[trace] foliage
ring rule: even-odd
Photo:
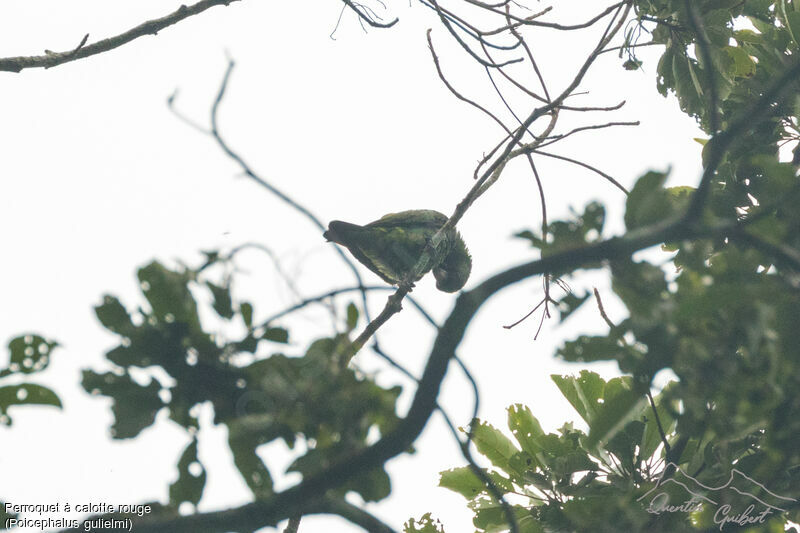
[[[661,245],[675,269],[622,255],[608,261],[613,290],[628,310],[628,317],[610,326],[607,335],[582,335],[562,345],[557,354],[569,362],[615,361],[628,376],[607,382],[584,370],[579,377],[553,376],[554,381],[588,426],[588,434],[566,424],[555,434],[545,434],[528,408],[516,405],[509,409],[509,427],[517,443],[479,420],[473,424],[475,447],[493,466],[485,469],[497,488],[512,501],[520,531],[697,531],[722,529],[718,513],[724,502],[742,512],[750,502],[744,496],[710,490],[743,473],[786,499],[772,501],[756,488],[772,507],[768,518],[752,522],[749,531],[783,531],[786,520],[798,521],[800,493],[800,454],[795,444],[800,434],[800,360],[796,326],[800,311],[796,265],[800,219],[796,168],[778,157],[781,144],[798,139],[799,83],[792,80],[785,92],[795,96],[774,102],[748,125],[751,134],[738,136],[717,162],[712,157],[718,137],[704,142],[704,165],[714,164],[709,209],[699,214],[704,225],[746,220],[741,228],[709,238],[683,239]],[[785,71],[800,51],[800,3],[785,1],[725,1],[637,0],[637,32],[645,31],[665,49],[658,64],[658,91],[675,94],[683,111],[695,117],[709,135],[736,123]],[[639,179],[627,198],[625,221],[629,234],[686,218],[694,188],[666,186],[666,173],[649,172]],[[510,527],[500,504],[467,466],[442,473],[441,485],[467,497],[477,531],[506,531]],[[720,496],[723,500],[689,511],[655,513],[636,500],[669,479],[698,481],[698,496]],[[551,247],[584,246],[586,214],[571,221],[550,223],[552,245],[530,231],[519,233],[546,255]],[[648,404],[646,397],[656,374],[666,369],[678,377]],[[631,30],[628,69],[640,66]],[[587,299],[573,296],[566,304],[567,315]],[[687,500],[686,492],[672,491],[670,504]]]
[[[133,438],[152,425],[160,409],[168,409],[170,419],[186,429],[192,438],[177,464],[179,478],[170,488],[170,501],[173,508],[184,502],[198,504],[204,488],[205,471],[197,456],[197,407],[207,403],[213,407],[216,423],[227,425],[234,463],[256,498],[272,494],[273,472],[258,455],[258,447],[280,438],[292,449],[301,441],[307,450],[287,468],[308,477],[337,458],[365,445],[369,431],[387,432],[397,421],[394,408],[400,388],[385,389],[342,363],[350,335],[358,320],[357,308],[350,306],[344,332],[312,342],[304,354],[267,353],[259,347],[289,343],[288,330],[265,323],[259,326],[253,324],[254,309],[250,303],[234,301],[230,279],[218,284],[204,278],[204,270],[222,259],[212,252],[202,269],[183,267],[173,271],[155,261],[139,269],[138,278],[149,307],[130,313],[116,297],[107,295],[95,311],[102,325],[120,337],[120,344],[106,353],[115,369],[102,375],[92,370],[84,370],[83,385],[87,391],[112,397],[115,420],[111,432],[118,439]],[[390,493],[389,477],[383,469],[364,473],[335,492],[342,496],[351,489],[367,501],[376,501]],[[230,340],[204,330],[194,292],[209,290],[213,309],[221,321],[239,325],[244,333]]]
[[[553,380],[590,429],[588,434],[567,423],[555,433],[545,433],[529,408],[519,404],[508,407],[508,427],[515,440],[508,439],[500,430],[478,420],[473,422],[476,448],[493,466],[485,470],[504,495],[519,502],[513,506],[521,532],[564,531],[649,531],[682,532],[716,528],[715,513],[722,503],[718,500],[716,506],[704,500],[702,506],[686,507],[678,511],[656,513],[662,493],[672,505],[681,506],[694,494],[720,498],[729,505],[754,502],[731,490],[703,490],[703,487],[720,487],[728,479],[715,468],[701,468],[704,463],[722,455],[729,461],[751,459],[757,454],[758,434],[739,441],[727,441],[701,446],[694,442],[684,451],[675,477],[681,484],[664,484],[664,468],[662,430],[669,435],[669,443],[674,446],[679,439],[674,431],[677,421],[673,414],[678,403],[671,394],[679,385],[674,381],[654,401],[655,411],[645,400],[631,404],[621,399],[632,390],[632,379],[623,377],[605,381],[596,374],[583,370],[578,377],[553,375]],[[502,510],[470,468],[465,466],[442,472],[439,485],[463,495],[474,513],[473,522],[478,532],[506,531],[508,524]],[[769,501],[771,495],[754,483],[746,483],[749,493]],[[767,523],[765,531],[783,530],[783,518],[773,516]],[[610,424],[617,428],[613,435],[602,439],[592,438],[593,434],[606,433]],[[737,478],[738,488],[744,488],[743,479]],[[407,526],[406,533],[415,531]]]
[[[8,377],[34,374],[40,372],[48,367],[53,349],[57,347],[58,343],[54,341],[49,341],[37,334],[27,334],[10,339],[8,346],[9,356],[8,365],[0,371],[0,381]],[[55,392],[44,386],[29,382],[10,385],[0,385],[0,424],[11,427],[12,419],[8,413],[10,407],[20,405],[47,405],[61,408],[62,404]],[[4,502],[0,501],[0,529],[6,529],[7,519],[16,517],[15,513],[7,513]]]
[[[58,346],[57,342],[47,340],[40,335],[26,334],[12,339],[8,344],[9,356],[9,362],[6,368],[0,370],[0,379],[16,375],[28,375],[42,371],[49,365],[52,350]],[[61,408],[61,403],[57,395],[49,388],[33,383],[26,382],[20,384],[0,386],[0,422],[7,426],[12,426],[12,420],[8,412],[9,408],[16,405],[49,405]]]
[[[522,18],[512,14],[510,4],[468,3],[504,20],[499,28],[487,32],[434,2],[423,1],[486,73],[515,121],[512,126],[460,93],[446,79],[429,34],[428,41],[437,72],[453,95],[488,115],[505,130],[505,138],[478,162],[474,187],[437,227],[453,233],[460,217],[497,179],[512,158],[526,156],[541,193],[542,226],[515,234],[538,252],[538,260],[497,274],[456,299],[455,309],[441,326],[410,411],[402,421],[394,412],[400,388],[383,388],[348,364],[350,359],[394,312],[412,287],[395,275],[383,279],[401,285],[382,313],[355,340],[350,338],[366,309],[349,304],[344,323],[323,338],[292,345],[289,331],[269,320],[257,325],[254,305],[235,297],[232,274],[214,278],[208,273],[230,260],[214,250],[200,267],[170,269],[155,261],[137,271],[147,308],[130,309],[110,294],[94,309],[101,324],[120,339],[106,354],[111,372],[83,371],[84,389],[113,399],[113,438],[132,439],[153,425],[162,410],[187,432],[188,443],[178,460],[165,520],[174,520],[181,504],[199,504],[207,477],[198,455],[200,405],[213,408],[215,424],[225,425],[234,462],[259,506],[227,511],[225,529],[251,530],[301,512],[337,512],[357,523],[373,524],[347,506],[344,495],[353,490],[366,502],[387,497],[391,484],[382,462],[409,449],[434,409],[441,381],[472,316],[496,290],[532,275],[545,275],[544,320],[550,302],[557,304],[563,321],[592,297],[589,288],[554,301],[549,293],[550,282],[568,288],[563,276],[578,285],[580,269],[603,269],[626,312],[613,320],[599,307],[609,331],[600,335],[574,335],[556,353],[571,364],[614,360],[624,375],[607,381],[585,369],[577,376],[551,376],[558,389],[582,419],[585,431],[565,422],[554,434],[545,432],[529,407],[517,404],[508,408],[508,435],[482,420],[473,420],[461,449],[476,448],[485,467],[473,463],[441,473],[440,485],[465,497],[478,532],[630,531],[708,531],[748,522],[748,531],[783,531],[787,520],[800,521],[800,372],[797,321],[800,316],[800,225],[797,146],[792,164],[783,150],[799,140],[800,82],[792,74],[800,51],[800,0],[630,0],[617,3],[585,25],[541,24],[564,32],[590,26],[612,13],[602,39],[561,96],[551,95],[520,31],[536,27],[543,12]],[[620,183],[589,165],[539,150],[573,133],[614,124],[581,127],[564,134],[553,133],[559,113],[579,109],[564,105],[600,54],[611,49],[611,39],[627,22],[622,67],[634,71],[646,65],[637,55],[639,45],[664,47],[656,69],[656,88],[663,96],[674,95],[681,110],[695,119],[709,138],[701,140],[704,171],[699,187],[668,186],[668,172],[651,171],[640,177],[627,195],[623,236],[605,238],[606,206],[594,201],[565,220],[546,220],[546,203],[533,156],[551,156],[590,168],[628,193]],[[11,363],[0,377],[43,369],[54,344],[32,334],[11,341]],[[0,412],[8,425],[7,407],[20,403],[61,404],[50,390],[28,383],[0,387]],[[231,63],[213,107],[210,134],[245,173],[322,227],[312,214],[259,178],[225,143],[216,128],[216,114],[230,75]],[[502,69],[525,58],[496,62],[489,50],[524,52],[541,86],[532,90]],[[276,440],[306,451],[284,470],[265,463],[258,448]],[[537,103],[519,119],[491,74],[496,71]],[[429,513],[404,525],[407,533],[442,533],[445,527]],[[275,471],[301,473],[305,483],[280,493],[273,489]],[[432,260],[438,228],[414,246],[414,262]],[[12,67],[55,65],[80,54],[82,44],[67,58],[15,58]],[[386,27],[372,9],[346,0],[345,5],[373,27]],[[755,498],[769,510],[759,520],[740,512]],[[632,258],[633,253],[654,244],[668,255]],[[551,120],[543,135],[528,129],[543,116]],[[478,56],[457,31],[478,42],[486,57]],[[652,390],[665,374],[675,379],[653,395]],[[518,44],[493,42],[500,33]],[[205,310],[220,327],[204,324]],[[366,287],[355,273],[366,306]],[[349,463],[357,470],[336,477]],[[171,531],[169,521],[154,527]]]

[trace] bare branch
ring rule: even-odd
[[[298,533],[298,531],[301,519],[301,516],[294,516],[289,519],[287,526],[282,533]]]
[[[324,231],[325,227],[319,219],[313,213],[257,174],[244,160],[241,156],[228,146],[220,133],[218,125],[218,113],[219,107],[225,95],[230,77],[235,65],[234,61],[229,59],[227,68],[212,106],[210,119],[211,125],[210,131],[204,129],[174,110],[175,92],[168,100],[168,104],[174,113],[196,129],[213,137],[222,150],[241,167],[245,175],[259,185],[266,189],[293,208],[302,214],[318,228]],[[362,299],[365,315],[369,321],[370,315],[364,283],[360,273],[351,258],[336,245],[334,250],[351,270],[361,290]]]
[[[569,162],[586,168],[598,174],[614,185],[627,195],[630,192],[614,178],[606,173],[584,162],[565,156],[542,151],[537,149],[538,150],[533,150],[533,153]]]
[[[377,21],[371,16],[359,9],[360,5],[357,4],[351,0],[341,0],[349,7],[358,15],[361,20],[365,22],[371,26],[378,28],[388,28],[394,25],[399,21],[398,17],[388,23],[382,23]]]
[[[432,43],[431,36],[431,29],[427,29],[426,35],[429,47],[435,67],[440,78],[447,88],[456,98],[465,102],[486,114],[496,122],[506,133],[508,137],[511,133],[507,126],[495,115],[479,104],[474,101],[463,96],[452,86],[442,72],[439,60]]]
[[[608,326],[612,329],[616,328],[616,326],[610,319],[606,313],[600,294],[597,288],[593,288],[593,292],[597,302],[598,309],[602,317]]]
[[[269,498],[250,503],[234,509],[175,517],[152,517],[137,520],[137,531],[145,533],[178,533],[195,531],[218,532],[267,526],[300,513],[309,513],[308,508],[314,506],[314,500],[330,488],[338,486],[359,473],[367,471],[406,451],[422,431],[436,406],[438,394],[449,364],[462,340],[467,327],[481,306],[498,291],[532,276],[569,269],[611,258],[628,256],[637,251],[663,242],[710,237],[722,237],[736,231],[742,222],[737,221],[698,228],[679,219],[628,232],[624,237],[616,237],[583,247],[554,254],[510,269],[493,276],[471,290],[460,294],[452,312],[439,331],[430,354],[416,394],[406,415],[394,429],[372,445],[331,466],[318,474],[307,477],[300,483]]]
[[[361,508],[342,500],[331,498],[327,498],[318,505],[317,512],[337,515],[359,526],[369,533],[395,533],[395,530],[365,510]]]
[[[640,121],[631,121],[627,122],[612,122],[601,124],[579,127],[575,128],[564,134],[554,135],[550,137],[548,141],[539,145],[540,148],[557,142],[569,136],[579,132],[591,130],[602,129],[617,126],[636,126],[640,125]]]
[[[172,13],[164,17],[147,21],[119,35],[87,45],[84,44],[88,38],[88,33],[77,48],[66,52],[55,52],[47,51],[41,56],[24,56],[5,58],[0,58],[0,71],[13,72],[17,73],[27,68],[49,68],[76,60],[106,52],[119,47],[145,35],[155,35],[160,31],[187,18],[198,14],[212,7],[220,5],[226,6],[238,0],[203,0],[191,6],[183,5]]]
[[[509,139],[504,150],[486,170],[467,194],[456,207],[454,212],[443,226],[433,235],[414,268],[410,269],[405,278],[399,285],[397,292],[390,297],[380,315],[369,323],[363,332],[349,347],[350,353],[345,355],[351,357],[360,350],[368,339],[392,316],[402,309],[401,301],[413,288],[413,281],[443,238],[445,232],[454,227],[469,208],[498,178],[515,146],[520,143],[521,138],[534,121],[546,114],[551,114],[551,122],[542,137],[548,136],[555,124],[558,107],[579,85],[600,52],[620,30],[631,8],[631,3],[626,1],[617,5],[617,11],[613,16],[595,48],[579,69],[575,77],[559,96],[550,103],[533,111]],[[518,154],[524,153],[521,148]]]
[[[430,0],[431,4],[435,7],[438,14],[443,25],[464,50],[479,63],[485,67],[497,68],[511,64],[517,63],[523,60],[522,58],[513,59],[502,63],[495,63],[487,61],[476,54],[463,40],[453,28],[448,19],[441,10],[436,0]],[[481,38],[480,42],[484,42]]]
[[[591,26],[626,3],[626,1],[613,4],[600,13],[585,22],[574,25],[565,25],[554,23],[537,21],[532,18],[522,18],[510,15],[510,18],[516,22],[497,29],[486,34],[500,33],[514,27],[514,28],[525,25],[549,28],[559,30],[573,30],[585,28]],[[505,15],[505,13],[496,9],[489,9],[488,5],[476,0],[464,0],[469,3],[489,10],[498,14]]]

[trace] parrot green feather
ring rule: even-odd
[[[396,286],[414,268],[431,238],[447,221],[447,216],[432,210],[411,210],[386,215],[375,221],[363,226],[340,221],[332,221],[323,236],[328,240],[347,247],[356,259],[387,282]],[[433,268],[438,289],[448,292],[454,292],[462,288],[468,279],[471,268],[471,259],[464,242],[455,229],[449,229],[435,248],[433,256],[428,258],[420,272],[412,281],[416,281]]]

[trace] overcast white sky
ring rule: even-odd
[[[449,214],[471,186],[473,165],[500,137],[496,125],[452,97],[435,75],[424,33],[430,26],[444,70],[461,90],[500,110],[481,68],[468,61],[424,6],[399,2],[388,7],[401,19],[394,29],[362,31],[352,13],[346,12],[333,40],[330,36],[342,8],[338,1],[272,2],[246,1],[215,9],[111,52],[51,69],[0,75],[0,343],[31,330],[61,342],[49,370],[32,380],[52,386],[62,398],[64,410],[24,407],[12,410],[13,428],[0,427],[0,499],[22,503],[51,503],[64,500],[122,504],[167,499],[167,486],[177,476],[174,466],[189,437],[164,417],[133,441],[110,441],[110,401],[86,395],[79,385],[81,368],[104,369],[103,355],[116,341],[97,323],[92,309],[106,292],[118,295],[129,307],[141,304],[134,270],[152,259],[198,263],[200,251],[254,241],[270,246],[307,296],[350,282],[349,274],[315,227],[246,178],[210,139],[186,126],[167,111],[166,98],[179,87],[178,108],[204,125],[226,63],[226,52],[238,62],[219,116],[226,140],[262,175],[327,221],[336,218],[366,223],[388,212],[414,208],[436,209]],[[481,383],[482,417],[504,428],[507,405],[526,402],[548,430],[577,418],[550,381],[551,373],[577,373],[580,368],[553,360],[553,350],[563,339],[603,328],[594,306],[588,306],[561,327],[552,319],[534,343],[535,319],[509,331],[500,327],[521,317],[539,297],[539,279],[509,288],[485,306],[472,325],[459,353]],[[552,151],[590,162],[629,186],[645,170],[673,167],[672,184],[693,184],[697,178],[699,150],[695,125],[678,110],[676,102],[655,93],[655,56],[646,54],[645,72],[624,72],[616,55],[607,53],[586,80],[580,105],[628,104],[614,115],[564,117],[563,127],[617,120],[642,120],[641,127],[589,133],[557,145]],[[0,57],[70,49],[88,32],[92,42],[172,11],[180,2],[147,0],[133,2],[5,0],[0,7]],[[533,181],[522,165],[512,164],[497,185],[472,208],[459,227],[475,259],[468,288],[508,266],[532,259],[534,254],[510,234],[539,224],[540,211]],[[437,415],[416,445],[418,453],[390,461],[394,495],[370,509],[398,530],[407,518],[432,510],[450,531],[469,531],[471,516],[460,496],[436,487],[439,471],[464,464]],[[539,162],[552,219],[597,197],[610,202],[610,230],[620,231],[622,194],[596,176],[577,167],[545,160]],[[213,426],[206,412],[199,450],[209,476],[200,509],[205,511],[241,505],[249,496],[225,449],[225,429]],[[592,43],[578,34],[539,30],[528,37],[543,71],[555,91],[563,87]],[[255,253],[242,257],[248,272],[238,281],[237,292],[255,303],[258,320],[295,302],[265,258]],[[423,367],[433,333],[408,310],[382,328],[382,344],[416,373]],[[454,370],[441,397],[459,425],[467,423],[472,400],[467,386]],[[310,312],[292,323],[292,353],[302,353],[310,340],[328,326],[321,312]],[[455,298],[433,290],[433,282],[424,279],[414,294],[442,319]],[[596,1],[559,1],[550,18],[573,21],[588,19]],[[300,531],[359,531],[335,518],[307,518]],[[285,448],[274,444],[263,451],[269,466],[276,471],[290,460]],[[596,283],[607,296],[610,314],[617,311],[606,280],[597,276],[572,282],[576,290]],[[406,406],[413,387],[384,368],[381,383],[406,383],[402,406]],[[367,352],[358,363],[369,370],[385,367]],[[591,367],[609,376],[614,366]],[[379,280],[364,269],[366,280]]]

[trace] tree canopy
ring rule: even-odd
[[[800,188],[797,175],[800,158],[800,2],[793,0],[625,0],[600,6],[577,25],[553,19],[547,6],[500,2],[420,0],[469,60],[489,78],[507,114],[501,115],[452,81],[428,29],[431,59],[444,86],[469,109],[481,112],[502,134],[477,163],[470,189],[456,200],[452,212],[396,287],[372,285],[344,250],[339,256],[353,272],[354,285],[298,299],[297,304],[259,321],[251,298],[236,297],[236,254],[253,245],[205,251],[202,263],[173,267],[155,259],[137,270],[144,308],[108,294],[94,310],[101,326],[116,336],[117,345],[105,354],[114,371],[84,370],[81,386],[90,394],[112,398],[114,439],[135,439],[163,410],[193,438],[177,462],[179,477],[169,488],[169,503],[150,502],[154,512],[135,518],[136,531],[252,531],[290,519],[287,531],[301,529],[304,514],[336,514],[370,532],[397,531],[400,524],[386,524],[344,496],[355,492],[366,502],[380,501],[392,492],[386,461],[411,451],[434,411],[448,412],[437,398],[452,361],[474,381],[457,352],[476,314],[502,290],[522,280],[540,276],[544,293],[527,314],[544,321],[556,313],[575,333],[555,355],[573,363],[616,362],[622,376],[607,380],[587,369],[551,378],[588,430],[567,421],[554,433],[545,432],[536,416],[540,406],[510,405],[507,430],[478,419],[448,422],[464,456],[440,477],[440,485],[465,497],[477,532],[622,531],[784,531],[800,518],[800,341],[795,333],[800,316]],[[562,116],[613,112],[623,105],[582,107],[571,104],[600,56],[617,53],[619,68],[653,71],[656,91],[676,97],[681,111],[695,119],[703,131],[702,172],[695,186],[667,187],[668,172],[654,169],[637,178],[632,188],[578,158],[554,154],[544,148],[582,131],[633,125],[615,120],[565,130]],[[527,166],[540,191],[541,224],[515,234],[538,255],[468,284],[456,297],[446,319],[438,324],[413,296],[414,282],[427,268],[439,244],[516,158]],[[371,349],[402,373],[411,374],[375,340],[380,328],[400,312],[419,312],[437,331],[408,411],[398,413],[399,386],[383,386],[359,368],[356,356]],[[253,495],[250,504],[211,512],[178,512],[184,503],[198,505],[207,477],[198,455],[196,405],[213,405],[214,423],[226,426],[234,463]],[[597,185],[625,192],[624,232],[609,236],[605,203],[594,200],[565,220],[550,220],[537,162],[553,156],[588,169],[600,178]],[[0,412],[9,426],[8,407],[19,404],[61,405],[55,392],[26,380],[45,366],[57,342],[30,333],[11,340],[9,364],[0,377],[25,374],[26,383],[0,386]],[[227,2],[205,0],[111,38],[61,53],[0,59],[0,71],[51,66],[103,53]],[[540,55],[559,52],[530,47],[528,36],[540,31],[589,32],[596,42],[564,87],[555,88],[537,62]],[[218,131],[217,116],[234,65],[231,61],[214,101],[208,135],[249,177],[323,230],[325,225],[309,210],[254,171]],[[285,345],[295,334],[280,321],[296,311],[322,303],[330,306],[333,326],[326,336],[302,339],[303,354],[288,353]],[[273,472],[257,453],[259,446],[279,440],[306,450],[287,470],[302,474],[302,482],[276,491]],[[343,0],[343,10],[377,31],[393,31],[392,4],[372,6]],[[604,272],[627,313],[614,320],[605,311],[601,294],[582,280],[588,270]],[[608,328],[603,334],[587,334],[569,318],[581,306],[595,305]],[[432,513],[408,519],[404,532],[431,533],[451,530]],[[386,305],[375,316],[366,295],[389,290]],[[206,311],[231,328],[221,335],[200,318]],[[655,66],[640,59],[643,46],[662,51]],[[653,381],[666,372],[674,377],[665,387]],[[124,519],[131,513],[110,513],[103,517]],[[655,247],[662,253],[633,255]]]

